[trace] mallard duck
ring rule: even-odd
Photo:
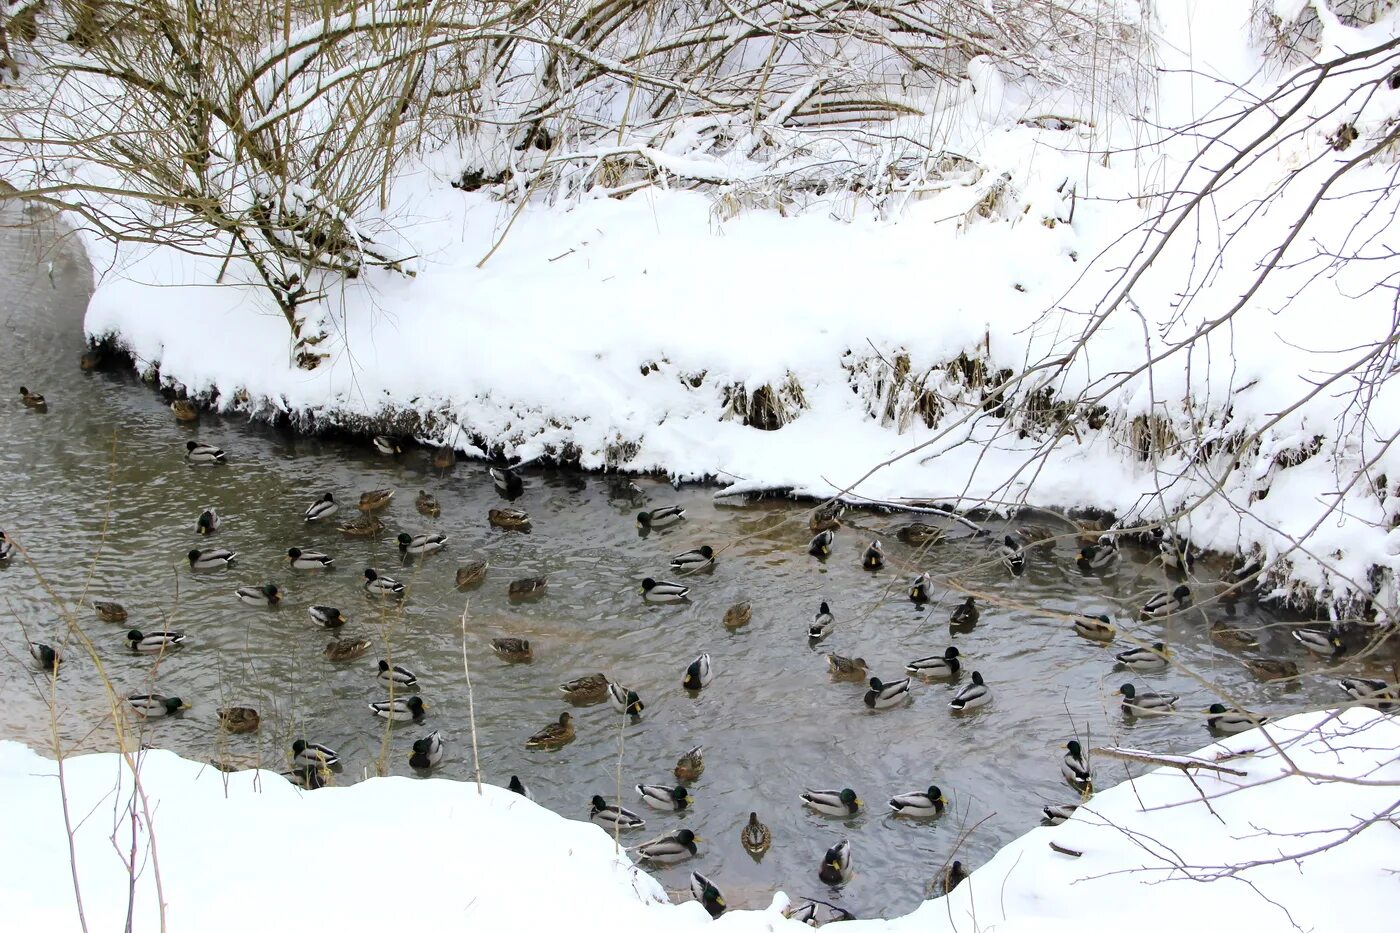
[[[490,645],[498,656],[507,661],[514,663],[527,663],[533,660],[532,648],[528,639],[509,637],[493,638]]]
[[[127,610],[119,603],[108,601],[94,601],[92,605],[98,618],[102,621],[113,623],[119,623],[125,621],[128,616]]]
[[[1258,678],[1264,680],[1273,680],[1298,677],[1298,668],[1296,663],[1290,660],[1266,658],[1245,659],[1244,663],[1248,670]]]
[[[1041,824],[1045,826],[1056,826],[1061,824],[1072,817],[1079,806],[1078,802],[1058,805],[1047,805],[1042,808],[1042,817]]]
[[[400,439],[392,435],[377,435],[372,438],[372,443],[376,451],[385,456],[397,456],[402,454],[403,450]]]
[[[365,655],[371,646],[371,642],[366,638],[346,639],[337,638],[327,643],[323,653],[327,659],[334,662],[344,662],[357,659]]]
[[[1061,772],[1067,782],[1075,789],[1082,792],[1088,792],[1092,786],[1092,778],[1088,762],[1083,753],[1080,743],[1076,740],[1070,740],[1066,745],[1066,751],[1061,761]]]
[[[685,508],[678,506],[663,506],[647,511],[640,511],[636,517],[636,524],[641,529],[649,529],[685,519]]]
[[[489,565],[486,560],[476,560],[459,567],[456,572],[455,582],[457,587],[464,589],[480,584],[485,578]]]
[[[158,653],[167,652],[179,647],[185,642],[186,636],[182,633],[174,631],[161,631],[146,633],[133,629],[128,632],[125,638],[129,648],[134,651],[145,653]]]
[[[326,492],[306,509],[303,515],[304,522],[313,522],[322,520],[336,513],[339,507],[331,492]]]
[[[697,745],[686,752],[679,758],[673,772],[679,781],[690,782],[696,780],[703,771],[705,766],[703,758],[703,746]]]
[[[1176,537],[1168,533],[1164,535],[1159,544],[1159,551],[1164,567],[1169,570],[1182,572],[1189,571],[1194,566],[1195,556],[1188,541]]]
[[[642,580],[640,591],[645,599],[658,602],[665,601],[679,602],[686,599],[689,591],[689,587],[669,581],[659,581],[648,577]]]
[[[947,806],[947,801],[938,787],[935,785],[922,792],[913,792],[896,795],[887,802],[895,816],[930,817],[941,815]]]
[[[637,692],[614,682],[609,682],[607,689],[608,696],[611,706],[620,714],[626,714],[635,718],[640,716],[645,707]]]
[[[1019,576],[1025,570],[1025,558],[1022,546],[1009,535],[1006,535],[1002,543],[997,549],[997,556],[1004,567],[1014,576]]]
[[[15,551],[15,544],[9,539],[4,531],[0,529],[0,562],[4,562],[10,560]]]
[[[395,490],[384,488],[362,492],[357,506],[360,511],[366,513],[371,513],[379,511],[387,507],[391,502],[395,494]]]
[[[534,796],[527,786],[516,775],[512,775],[506,789],[512,792],[520,795],[530,800],[534,801]]]
[[[282,600],[284,593],[282,589],[276,585],[269,583],[260,587],[254,586],[243,586],[236,589],[235,594],[238,600],[246,604],[261,607],[275,606]]]
[[[819,558],[825,558],[830,556],[835,534],[830,529],[818,533],[809,541],[808,553]]]
[[[1160,592],[1151,597],[1144,605],[1140,611],[1143,618],[1168,616],[1184,609],[1191,604],[1191,592],[1188,586],[1183,584],[1178,586],[1170,592]]]
[[[830,653],[825,656],[828,663],[829,672],[833,679],[863,682],[867,679],[867,662],[862,658],[848,658],[834,653]]]
[[[653,808],[666,811],[676,811],[685,809],[693,804],[693,799],[685,786],[679,785],[672,787],[661,785],[638,784],[634,787],[644,803]]]
[[[910,698],[910,677],[891,682],[883,682],[878,678],[872,677],[869,682],[869,689],[864,696],[864,702],[867,707],[877,710],[887,709],[904,702]]]
[[[955,608],[950,617],[950,625],[959,628],[969,628],[976,625],[980,616],[980,612],[973,596],[967,596],[962,604]]]
[[[169,697],[157,694],[132,694],[127,697],[128,706],[139,716],[147,719],[158,718],[176,714],[191,707],[178,697]]]
[[[433,468],[440,470],[444,470],[452,468],[456,462],[456,454],[454,449],[449,446],[440,446],[434,450],[431,461]]]
[[[746,851],[755,856],[762,856],[771,845],[772,839],[771,832],[767,826],[759,821],[756,812],[751,812],[748,821],[741,831],[741,843]]]
[[[30,643],[30,654],[43,670],[52,671],[56,669],[61,659],[61,651],[48,644],[42,643]]]
[[[855,791],[849,788],[838,790],[806,790],[800,796],[803,804],[816,811],[826,815],[842,817],[854,817],[863,805]]]
[[[536,598],[543,595],[548,582],[547,576],[522,578],[512,581],[508,586],[508,598],[515,600]]]
[[[671,568],[679,571],[694,572],[714,567],[714,551],[709,545],[703,545],[698,548],[684,552],[672,558],[670,562]]]
[[[1119,557],[1119,549],[1113,538],[1105,535],[1097,544],[1081,547],[1076,563],[1080,570],[1084,572],[1091,572],[1105,569],[1113,565]]]
[[[247,707],[226,707],[217,709],[218,723],[225,732],[232,734],[244,734],[256,731],[260,728],[260,715],[255,709]]]
[[[1123,696],[1122,707],[1124,713],[1132,716],[1170,713],[1180,698],[1176,694],[1150,692],[1138,693],[1132,683],[1125,683],[1117,691]]]
[[[841,518],[846,510],[844,504],[837,502],[815,508],[809,520],[809,527],[812,532],[833,531],[841,526]]]
[[[190,440],[186,445],[187,452],[185,456],[186,460],[193,464],[211,465],[224,463],[226,458],[224,451],[214,446]]]
[[[683,828],[675,832],[636,846],[635,850],[641,859],[667,864],[679,862],[697,855],[696,842],[700,840],[689,828]]]
[[[525,748],[537,748],[552,749],[562,747],[575,739],[575,729],[570,712],[562,712],[559,717],[557,722],[550,723],[533,734],[525,743]]]
[[[286,552],[286,558],[294,570],[305,571],[315,571],[332,569],[334,560],[331,556],[320,552],[312,551],[304,551],[293,546]]]
[[[308,614],[318,623],[328,629],[343,627],[348,621],[348,617],[344,615],[339,608],[323,605],[313,605],[308,608]]]
[[[222,548],[209,548],[204,550],[194,549],[188,552],[187,557],[192,570],[201,571],[226,569],[236,558],[235,552]]]
[[[902,542],[910,545],[919,547],[935,545],[941,543],[946,535],[941,527],[922,522],[915,521],[900,528],[896,533],[897,538]]]
[[[519,474],[509,467],[499,468],[487,468],[497,492],[508,499],[513,500],[523,493],[523,481]]]
[[[1209,729],[1220,734],[1232,734],[1246,731],[1266,723],[1269,718],[1238,709],[1231,709],[1220,703],[1216,703],[1209,706],[1207,724]]]
[[[41,394],[35,392],[31,392],[27,387],[21,386],[19,390],[22,402],[26,407],[37,409],[46,408],[47,403],[45,397]]]
[[[331,775],[329,771],[323,768],[312,766],[296,768],[280,773],[291,782],[303,789],[308,791],[323,788],[331,782]]]
[[[818,874],[821,881],[832,886],[840,885],[849,881],[852,873],[851,854],[851,846],[848,840],[843,839],[828,849],[819,868]]]
[[[835,620],[827,602],[822,601],[808,628],[808,638],[814,642],[822,640],[830,634],[834,627]]]
[[[984,705],[991,700],[992,696],[990,689],[986,686],[979,672],[975,671],[972,674],[972,682],[960,688],[949,703],[950,708],[955,711],[962,711]]]
[[[596,673],[577,678],[563,684],[558,687],[568,701],[579,704],[589,704],[600,702],[607,697],[609,682],[608,678],[602,673]]]
[[[831,923],[856,920],[856,915],[844,908],[812,898],[804,898],[804,903],[795,907],[791,906],[783,913],[787,918],[797,920],[809,926],[818,927]]]
[[[1155,642],[1150,648],[1136,647],[1120,653],[1115,656],[1117,661],[1126,668],[1138,673],[1150,673],[1165,669],[1168,665],[1168,651],[1163,642]]]
[[[1346,650],[1338,632],[1334,627],[1326,631],[1319,631],[1312,629],[1298,629],[1291,632],[1291,636],[1312,654],[1323,657],[1338,657]]]
[[[337,529],[343,534],[350,537],[371,537],[383,530],[384,526],[381,520],[373,515],[364,515],[338,525]]]
[[[99,369],[102,365],[104,361],[104,355],[101,348],[89,350],[81,354],[79,362],[81,371],[93,371]]]
[[[882,545],[879,540],[873,540],[864,552],[862,559],[862,568],[869,571],[874,571],[883,568],[884,564],[884,557]]]
[[[521,509],[513,508],[505,508],[501,509],[489,509],[488,514],[488,521],[490,525],[505,530],[529,531],[531,527],[531,522],[527,513]]]
[[[935,679],[945,679],[957,676],[961,669],[959,648],[950,645],[941,656],[936,655],[918,659],[908,663],[905,668],[908,673],[924,678]]]
[[[601,824],[626,830],[641,828],[645,826],[645,820],[637,814],[620,805],[608,804],[601,795],[594,795],[591,800],[590,813],[590,819]]]
[[[202,535],[211,535],[218,531],[222,523],[221,518],[212,506],[203,510],[197,518],[196,533]]]
[[[724,896],[715,884],[697,872],[692,872],[690,879],[690,886],[692,893],[696,899],[713,919],[722,915],[727,908]]]
[[[420,491],[415,500],[415,507],[418,512],[425,516],[435,518],[441,515],[441,507],[437,499],[425,491]]]
[[[1251,633],[1228,625],[1220,621],[1216,621],[1211,623],[1209,632],[1211,639],[1225,646],[1237,648],[1253,648],[1259,646],[1259,639]]]
[[[427,770],[435,767],[441,763],[445,753],[445,745],[439,731],[433,731],[426,736],[414,741],[409,759],[410,767],[419,770]]]
[[[741,601],[728,608],[723,617],[723,624],[725,628],[732,630],[746,625],[751,621],[752,611],[750,601]]]
[[[372,568],[366,568],[364,575],[365,581],[362,587],[366,593],[373,597],[381,597],[394,598],[401,597],[405,592],[405,585],[390,576],[380,574]]]
[[[1087,639],[1102,642],[1109,642],[1113,640],[1117,632],[1116,628],[1106,615],[1078,615],[1073,619],[1072,624],[1075,633]]]
[[[683,679],[683,688],[694,691],[702,689],[712,681],[715,674],[709,653],[702,653],[687,667]]]
[[[379,717],[391,721],[415,721],[424,717],[427,708],[421,697],[415,695],[407,697],[397,697],[387,700],[370,702],[367,707]]]
[[[449,539],[446,534],[436,533],[411,534],[404,532],[396,536],[401,554],[417,556],[422,556],[430,554],[442,549]]]
[[[931,590],[933,583],[931,575],[924,571],[916,577],[910,587],[910,599],[916,603],[923,603],[931,600]]]
[[[176,399],[171,402],[169,407],[177,421],[184,422],[193,422],[199,419],[199,408],[193,400],[187,399]]]
[[[1400,702],[1400,688],[1381,680],[1361,678],[1345,678],[1337,682],[1341,689],[1355,700],[1365,705],[1372,706],[1382,710],[1388,710]]]
[[[401,688],[416,688],[418,683],[416,675],[407,668],[399,665],[390,665],[386,659],[379,659],[377,667],[377,679],[384,682],[393,684]]]
[[[298,739],[292,744],[293,768],[332,768],[338,766],[340,762],[340,757],[336,751],[322,744],[308,742],[303,739]]]
[[[945,896],[950,893],[970,875],[959,860],[954,860],[950,866],[943,872],[941,880],[942,891]]]

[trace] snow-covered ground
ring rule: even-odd
[[[7,929],[57,931],[81,928],[72,895],[75,865],[88,930],[123,929],[131,899],[134,931],[161,930],[161,902],[166,930],[220,931],[255,928],[556,930],[663,931],[694,929],[712,921],[688,895],[672,898],[615,847],[601,827],[563,818],[499,787],[456,781],[383,778],[305,793],[269,771],[228,774],[156,749],[141,755],[136,837],[127,816],[133,791],[127,761],[111,753],[66,759],[62,786],[75,832],[70,853],[56,764],[17,743],[0,743],[0,799],[6,802],[4,845],[0,847],[0,899]],[[1162,769],[1101,792],[1061,827],[1036,829],[1010,844],[946,898],[934,898],[906,917],[852,926],[891,931],[1176,930],[1183,928],[1334,931],[1388,929],[1396,895],[1400,723],[1369,709],[1300,715],[1196,752],[1248,776]],[[732,901],[718,928],[740,933],[802,928],[781,915],[787,896],[743,898],[744,878],[712,878]],[[1100,785],[1121,780],[1121,767],[1101,758],[1094,764]],[[703,874],[705,847],[739,845],[731,838],[706,840],[694,865]],[[127,866],[134,850],[138,873],[133,893]],[[1050,842],[1083,854],[1077,858],[1051,851]]]

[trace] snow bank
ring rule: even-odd
[[[142,815],[136,835],[135,931],[159,929],[156,865],[169,929],[214,931],[310,924],[352,930],[399,928],[650,931],[689,930],[711,922],[697,903],[669,904],[659,886],[617,853],[602,828],[560,817],[500,788],[456,781],[379,778],[307,793],[268,772],[223,773],[154,749],[141,756]],[[1340,930],[1385,928],[1392,910],[1400,841],[1385,814],[1394,814],[1400,777],[1400,724],[1370,709],[1297,715],[1265,728],[1276,749],[1256,730],[1197,752],[1199,758],[1234,752],[1225,765],[1246,772],[1247,778],[1196,772],[1195,783],[1174,769],[1156,771],[1101,793],[1061,827],[1034,830],[1008,846],[947,898],[933,899],[905,918],[859,923],[851,928],[887,931],[1180,929],[1187,922],[1222,928]],[[16,743],[0,743],[0,797],[6,804],[5,845],[0,848],[0,900],[12,929],[57,931],[78,928],[56,765]],[[122,929],[126,917],[132,844],[130,771],[117,754],[67,758],[64,773],[83,907],[90,930]],[[716,927],[738,933],[802,928],[780,916],[787,899],[779,894],[770,905],[738,904]],[[1103,784],[1116,770],[1101,758],[1095,766]],[[1052,851],[1049,842],[1084,853],[1075,859]],[[1345,838],[1359,823],[1379,814],[1379,823]],[[1253,859],[1270,864],[1234,869]]]

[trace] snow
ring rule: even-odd
[[[133,931],[161,929],[160,900],[167,929],[221,931],[306,922],[349,930],[467,925],[485,930],[682,931],[712,922],[695,902],[671,904],[662,888],[618,851],[601,827],[561,817],[497,786],[391,777],[304,793],[270,771],[226,774],[161,750],[141,753]],[[1060,827],[1036,829],[1013,841],[946,898],[931,899],[907,917],[859,922],[849,930],[887,931],[1180,929],[1184,923],[1226,928],[1329,930],[1383,929],[1392,910],[1399,843],[1393,822],[1400,771],[1400,723],[1372,709],[1358,708],[1298,715],[1199,750],[1193,757],[1212,759],[1229,752],[1228,765],[1248,777],[1162,768],[1099,793]],[[6,801],[6,845],[0,848],[0,902],[13,929],[57,931],[78,928],[57,767],[18,743],[0,742],[0,798]],[[72,848],[88,929],[122,929],[126,921],[133,832],[128,816],[133,787],[128,759],[109,753],[66,758],[62,782],[75,831]],[[739,933],[802,928],[780,916],[789,899],[779,892],[767,903],[733,903],[716,928]],[[1100,785],[1117,779],[1114,767],[1101,758],[1095,765]],[[742,879],[713,878],[722,889],[742,887]],[[1075,859],[1050,850],[1050,842],[1083,854]],[[1268,863],[1234,872],[1224,869],[1253,860]],[[1346,835],[1375,816],[1375,824]]]

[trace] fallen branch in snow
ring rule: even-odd
[[[1048,846],[1055,852],[1076,858],[1082,857],[1083,852],[1068,848],[1051,841]]]
[[[1215,762],[1181,755],[1161,755],[1134,749],[1109,746],[1094,749],[1094,753],[1117,759],[1136,762],[1161,767],[1170,767],[1186,772],[1192,769],[1206,770],[1241,777],[1248,777],[1247,772],[1225,767]]]

